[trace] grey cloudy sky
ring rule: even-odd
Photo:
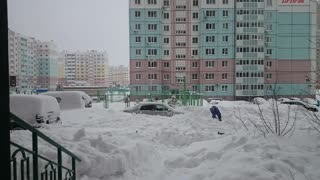
[[[9,28],[19,33],[34,37],[41,40],[54,40],[58,45],[60,50],[89,50],[94,49],[107,51],[109,56],[109,64],[118,65],[123,64],[128,66],[129,58],[129,49],[128,0],[8,0]]]

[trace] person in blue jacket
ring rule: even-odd
[[[218,117],[219,121],[222,121],[221,113],[219,109],[215,106],[213,105],[210,109],[211,114],[212,112],[212,118],[214,118],[214,119]]]

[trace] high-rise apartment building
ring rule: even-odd
[[[20,90],[30,90],[41,87],[51,89],[49,90],[54,90],[57,82],[57,69],[56,65],[57,61],[57,47],[53,41],[45,42],[40,41],[35,39],[36,38],[26,36],[15,32],[9,29],[8,37],[9,39],[9,70],[10,78],[14,84],[11,84],[11,90],[15,90],[16,88]]]
[[[228,99],[247,99],[251,97],[272,95],[275,90],[279,96],[309,96],[314,94],[312,84],[315,79],[316,41],[316,1],[310,0],[176,0],[130,0],[130,83],[132,93],[143,93],[150,92],[156,94],[167,92],[174,89],[182,89],[185,77],[188,90],[203,93],[205,97],[216,96]]]
[[[54,90],[57,88],[58,78],[58,50],[56,45],[53,41],[41,42],[39,41],[37,44],[38,67],[39,74],[38,75],[38,85],[42,88],[47,88],[50,90]]]
[[[73,52],[65,51],[62,52],[62,57],[64,57],[65,67],[65,84],[71,86],[78,85],[83,84],[81,85],[100,86],[106,86],[108,83],[108,57],[106,52],[101,52],[94,50],[89,51],[77,51]]]
[[[118,66],[110,66],[109,71],[109,85],[124,86],[128,86],[129,84],[129,68],[126,66],[120,65]]]

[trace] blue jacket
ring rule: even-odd
[[[217,115],[220,120],[221,118],[221,113],[219,109],[215,106],[213,106],[210,108],[211,114],[212,112],[212,116],[214,119]]]

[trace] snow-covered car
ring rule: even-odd
[[[316,105],[317,103],[318,102],[314,99],[310,98],[303,98],[305,99],[301,100],[307,104],[309,104]]]
[[[260,97],[257,97],[253,99],[252,103],[255,104],[260,105],[266,102],[266,100],[265,99]]]
[[[286,101],[290,101],[290,99],[286,98],[278,98],[278,101],[281,102]]]
[[[301,106],[310,111],[317,112],[319,111],[317,107],[309,104],[307,104],[301,101],[297,100],[288,100],[290,101],[285,101],[281,102],[281,104],[296,105]]]
[[[81,93],[83,97],[82,98],[85,102],[85,107],[87,108],[91,108],[92,106],[92,100],[90,96],[86,93],[82,91],[77,91]]]
[[[211,104],[220,104],[218,103],[222,101],[222,99],[220,98],[208,98],[208,102]]]
[[[85,101],[85,97],[83,96],[83,92],[77,91],[52,91],[50,92],[42,93],[42,95],[45,95],[55,97],[59,104],[61,110],[80,109],[85,108],[86,104]]]
[[[60,115],[60,110],[59,105],[55,98],[49,96],[39,95],[10,95],[10,112],[17,116],[32,126],[36,127],[40,127],[43,123],[49,124],[59,122],[61,122]],[[12,125],[12,129],[14,129],[17,125],[13,124]]]
[[[300,100],[302,99],[295,97],[291,97],[290,100],[302,101]]]
[[[179,112],[174,111],[173,108],[168,105],[163,103],[151,102],[142,102],[130,108],[124,110],[124,112],[131,113],[142,114],[153,115],[168,116],[170,117],[174,115],[175,114],[179,114]]]

